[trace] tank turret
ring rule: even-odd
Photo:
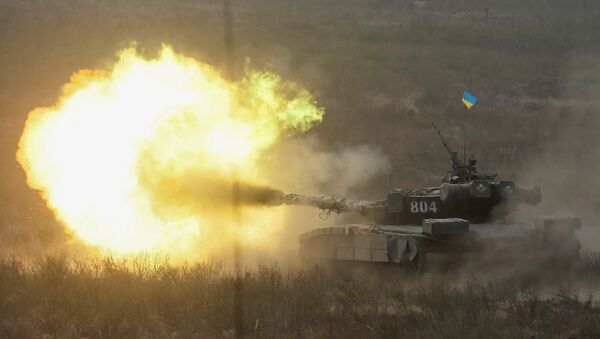
[[[518,187],[511,181],[496,181],[474,180],[468,183],[458,184],[443,183],[437,187],[414,189],[401,188],[390,191],[385,199],[373,201],[352,200],[336,196],[312,196],[297,194],[287,194],[284,198],[284,203],[288,205],[299,205],[315,207],[320,209],[322,219],[332,213],[354,212],[361,215],[371,222],[382,224],[399,224],[397,225],[420,223],[423,219],[432,218],[461,218],[474,222],[496,221],[504,218],[519,204],[535,205],[541,201],[541,192],[539,187]]]

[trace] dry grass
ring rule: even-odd
[[[576,338],[600,336],[600,307],[591,301],[591,296],[582,295],[575,289],[559,289],[549,294],[540,292],[539,283],[518,287],[513,285],[478,282],[474,279],[463,283],[451,278],[408,278],[397,270],[387,269],[359,273],[343,270],[332,272],[316,268],[286,271],[276,266],[248,270],[244,276],[245,329],[249,337],[302,338],[315,337],[364,338],[369,337],[468,338],[569,337]],[[208,338],[231,337],[233,276],[216,263],[175,266],[157,258],[140,258],[119,261],[109,258],[103,260],[77,261],[60,258],[49,258],[34,264],[5,259],[0,264],[0,337],[13,338],[43,337],[48,338]]]

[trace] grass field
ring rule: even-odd
[[[550,286],[543,280],[502,279],[496,282],[477,275],[461,278],[457,275],[436,275],[414,278],[392,268],[358,272],[341,269],[333,272],[314,268],[293,270],[270,265],[247,271],[243,278],[245,333],[251,338],[480,338],[589,338],[600,336],[600,309],[592,294],[569,285],[569,279],[562,279],[563,285]],[[62,258],[49,258],[33,265],[4,259],[0,264],[0,337],[7,338],[225,338],[233,336],[232,309],[233,276],[219,264],[171,265],[161,259],[143,258],[124,260],[109,259],[86,261],[75,261]],[[597,281],[597,274],[591,271],[581,276],[589,281]],[[505,270],[505,279],[512,274],[510,270]]]

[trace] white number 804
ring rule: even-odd
[[[410,211],[413,213],[436,213],[437,211],[437,206],[436,201],[432,201],[428,202],[427,200],[412,200],[409,204]]]

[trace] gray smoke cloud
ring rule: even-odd
[[[388,158],[378,146],[366,145],[361,145],[346,147],[334,147],[326,148],[316,137],[301,137],[287,140],[276,148],[268,156],[265,170],[273,185],[287,192],[296,192],[306,194],[312,194],[345,195],[360,191],[375,177],[386,175],[392,169]]]

